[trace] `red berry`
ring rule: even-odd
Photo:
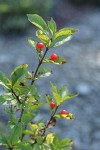
[[[51,107],[52,109],[56,107],[56,104],[53,102],[52,102],[48,105],[50,105],[50,109]]]
[[[50,59],[54,61],[58,59],[58,57],[55,53],[51,55],[50,58]]]
[[[42,50],[44,48],[44,44],[42,43],[37,43],[36,48],[40,50]]]
[[[69,112],[65,110],[61,110],[60,114],[68,114]]]

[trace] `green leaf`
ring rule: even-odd
[[[64,31],[68,33],[69,34],[73,34],[77,32],[78,32],[78,30],[74,28],[63,28],[60,30],[58,31]]]
[[[33,110],[37,109],[44,105],[45,104],[47,103],[45,102],[38,102],[38,103],[30,106],[30,109]]]
[[[40,96],[36,87],[32,85],[31,84],[30,93],[35,99],[35,100],[40,101]]]
[[[27,14],[28,18],[29,21],[36,26],[42,30],[47,31],[48,31],[48,28],[46,23],[43,18],[36,14]]]
[[[70,35],[71,36],[65,35],[63,36],[61,36],[56,39],[53,40],[50,46],[50,47],[54,47],[59,46],[70,40],[71,40],[72,36]]]
[[[63,102],[68,100],[72,98],[77,96],[79,94],[71,94],[67,88],[66,86],[62,86],[59,90],[58,87],[56,85],[51,82],[51,85],[53,89],[52,94],[58,106],[62,104]]]
[[[10,82],[3,72],[0,71],[0,85],[2,85],[5,89],[9,90]]]
[[[0,81],[6,85],[9,84],[9,80],[8,79],[3,72],[0,71]]]
[[[5,85],[2,81],[0,81],[0,85],[2,85],[5,89],[9,90],[9,87]]]
[[[52,17],[50,21],[48,21],[48,26],[50,31],[52,35],[54,35],[57,29],[57,27],[56,23],[53,19]]]
[[[29,112],[25,112],[22,117],[22,122],[25,124],[29,123],[32,119],[33,117],[31,113]]]
[[[18,123],[11,129],[10,138],[9,136],[11,144],[15,144],[18,143],[19,139],[22,134],[22,123],[18,122],[20,123]]]
[[[22,142],[17,144],[16,143],[17,149],[18,150],[33,150],[30,144],[26,142]]]
[[[41,150],[39,144],[35,144],[33,148],[35,150]]]
[[[32,78],[32,73],[28,71],[26,71],[25,74],[25,78]]]
[[[69,113],[67,114],[57,114],[53,117],[58,118],[63,118],[69,120],[74,120],[76,118],[72,115],[74,114]]]
[[[37,139],[37,143],[41,145],[43,142],[43,137],[42,136],[38,136]]]
[[[13,99],[13,97],[11,93],[4,93],[6,94],[2,94],[0,97],[0,104],[4,104],[5,102],[5,105],[10,104]]]
[[[36,44],[37,46],[38,41],[31,37],[27,39],[29,40],[28,41],[31,46],[35,49],[36,49]]]
[[[61,65],[66,63],[67,62],[64,58],[60,57],[58,57],[58,59],[54,61],[49,58],[48,59],[44,59],[43,62],[46,63],[52,63],[56,65]]]
[[[38,35],[38,37],[47,47],[49,44],[49,40],[50,40],[48,36],[46,35]]]
[[[4,134],[0,134],[0,145],[5,145],[9,146],[10,145],[8,137],[3,135]]]
[[[33,135],[33,131],[28,130],[24,130],[23,133],[26,134]]]
[[[72,34],[77,32],[77,30],[73,28],[64,28],[60,30],[56,33],[55,34],[54,39],[58,39],[56,38],[63,36],[67,36],[72,35]]]
[[[52,97],[48,94],[46,94],[46,97],[45,95],[47,103],[50,104],[51,101],[52,103]]]
[[[43,66],[39,68],[36,78],[45,77],[50,76],[52,74],[52,70],[48,67],[47,66],[43,67]]]
[[[27,64],[22,64],[24,65],[17,66],[14,70],[11,75],[12,85],[13,87],[14,85],[23,74],[24,76],[24,72],[25,73],[28,66]]]
[[[52,145],[52,149],[57,150],[55,149],[60,150],[71,150],[72,148],[72,144],[73,144],[72,140],[71,140],[67,138],[63,139],[59,138],[59,136],[57,135],[55,135]]]

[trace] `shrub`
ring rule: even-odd
[[[7,133],[0,134],[0,145],[5,145],[6,149],[13,150],[33,150],[31,149],[38,150],[70,150],[72,146],[73,141],[67,138],[62,139],[55,133],[47,129],[56,126],[56,120],[59,119],[74,120],[74,115],[67,110],[61,110],[61,105],[65,102],[78,95],[76,94],[71,94],[66,86],[62,86],[59,89],[55,83],[50,82],[52,88],[51,95],[47,93],[45,95],[45,101],[41,101],[41,97],[34,83],[40,78],[48,76],[52,74],[52,69],[47,66],[42,65],[50,63],[57,65],[61,65],[66,63],[66,60],[60,56],[54,55],[56,54],[51,54],[49,58],[46,58],[46,54],[51,48],[59,46],[63,44],[71,39],[73,34],[77,32],[77,30],[73,28],[64,28],[58,31],[57,30],[57,26],[55,21],[51,17],[51,20],[46,23],[43,18],[36,14],[28,14],[28,20],[39,29],[36,31],[36,35],[38,38],[38,40],[32,37],[28,39],[29,42],[32,46],[37,54],[38,58],[38,64],[35,71],[29,72],[28,69],[28,64],[23,64],[17,67],[13,70],[9,79],[3,74],[5,73],[0,72],[0,83],[2,86],[5,93],[0,96],[0,104],[5,106],[5,112],[10,115],[10,118],[7,125]],[[40,109],[43,105],[47,105],[48,111],[51,115],[49,119],[49,116],[47,121],[42,118],[36,121],[34,119],[38,114]]]

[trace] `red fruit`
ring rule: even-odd
[[[68,114],[69,112],[65,110],[61,110],[60,114]]]
[[[40,50],[42,50],[44,48],[44,44],[42,43],[37,43],[36,48]]]
[[[50,58],[50,59],[54,61],[58,59],[58,57],[55,53],[51,55]]]
[[[52,109],[56,107],[56,104],[53,102],[52,102],[48,105],[50,105],[50,109],[51,107]]]

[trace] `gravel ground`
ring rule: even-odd
[[[68,137],[72,139],[75,143],[75,149],[80,150],[99,150],[100,144],[100,108],[99,104],[100,94],[100,11],[93,9],[84,14],[78,23],[71,24],[71,25],[79,30],[79,31],[70,42],[67,43],[60,47],[55,48],[49,52],[48,56],[54,52],[64,57],[68,60],[68,64],[60,66],[54,66],[56,65],[51,66],[53,71],[53,75],[43,80],[41,79],[36,82],[37,87],[42,95],[50,90],[50,86],[49,81],[55,82],[58,86],[67,85],[71,92],[75,93],[76,92],[80,92],[79,96],[65,103],[62,107],[73,113],[76,117],[76,121],[65,121],[59,120],[57,124],[57,128],[55,130],[63,137]],[[34,31],[33,31],[27,35],[12,36],[8,36],[0,35],[0,68],[3,72],[9,76],[14,67],[21,64],[25,63],[29,63],[29,69],[31,70],[36,67],[35,52],[32,56],[33,51],[31,47],[28,43],[27,40],[29,36],[33,36]],[[47,118],[48,107],[44,107],[41,112],[43,116]],[[4,118],[4,114],[0,112],[0,119]],[[2,94],[2,90],[0,90],[1,92]]]

